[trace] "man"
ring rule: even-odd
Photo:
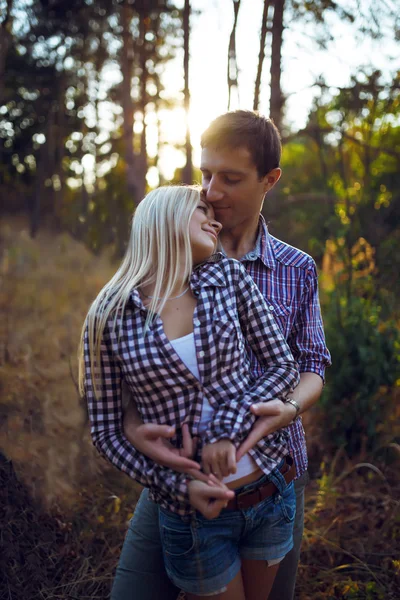
[[[251,433],[238,450],[237,460],[263,437],[276,430],[288,426],[291,450],[296,466],[297,478],[295,482],[297,505],[294,532],[294,548],[282,561],[269,600],[292,600],[303,529],[304,505],[304,489],[307,482],[307,457],[304,433],[299,415],[315,404],[321,394],[325,367],[330,365],[330,357],[325,342],[318,298],[317,275],[314,261],[306,254],[271,236],[260,214],[265,196],[282,176],[279,166],[281,151],[279,134],[272,121],[249,111],[236,111],[222,115],[213,121],[201,138],[202,154],[201,161],[202,185],[208,201],[213,206],[216,219],[224,225],[219,237],[225,254],[242,262],[263,294],[298,363],[301,376],[300,383],[286,403],[276,400],[253,406],[252,411],[259,417]],[[175,599],[178,593],[165,574],[158,531],[157,506],[148,500],[145,489],[139,501],[125,541],[112,592],[112,600],[164,600]],[[188,471],[198,466],[191,460],[191,440],[185,432],[183,457],[173,451],[166,440],[172,433],[166,426],[142,425],[133,412],[126,417],[124,426],[127,436],[139,450],[161,464],[180,470]],[[213,501],[206,496],[201,500],[203,510],[209,510],[210,518],[217,515],[226,501],[222,490],[220,497]],[[255,375],[259,375],[259,367],[253,356],[252,367]]]

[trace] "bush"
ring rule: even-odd
[[[332,365],[327,374],[327,384],[320,404],[324,412],[323,426],[326,430],[326,439],[336,446],[344,445],[350,456],[363,450],[373,450],[396,435],[392,425],[398,405],[393,400],[400,383],[399,374],[399,359],[400,337],[398,326],[393,318],[381,318],[383,301],[354,296],[347,300],[340,287],[330,295],[324,313],[327,342],[332,355]]]

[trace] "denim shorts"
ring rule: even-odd
[[[199,513],[188,517],[181,517],[163,508],[159,509],[159,520],[165,567],[168,575],[175,585],[186,592],[204,596],[216,594],[224,590],[226,585],[234,578],[241,568],[241,559],[272,561],[283,557],[293,548],[293,526],[296,505],[293,481],[288,485],[277,467],[272,473],[263,476],[257,481],[235,490],[237,493],[254,490],[266,481],[273,481],[278,490],[274,495],[244,510],[231,510],[223,509],[216,519],[208,520]]]

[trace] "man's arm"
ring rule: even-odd
[[[280,400],[273,400],[267,403],[262,403],[251,405],[251,412],[258,417],[259,417],[245,441],[242,443],[237,452],[236,459],[238,461],[264,437],[277,430],[290,424],[296,416],[296,410],[292,404],[288,403],[284,403]],[[294,399],[299,404],[301,414],[313,406],[318,400],[321,394],[323,387],[323,381],[320,376],[315,373],[308,372],[300,373],[300,382],[293,392],[287,396]]]
[[[300,374],[300,383],[288,397],[294,399],[300,407],[300,414],[304,413],[318,401],[323,388],[325,368],[331,364],[329,351],[326,347],[318,293],[318,280],[315,262],[311,261],[308,270],[301,304],[288,339],[289,346],[299,366]],[[261,439],[272,432],[290,424],[296,415],[295,407],[289,403],[283,403],[278,400],[273,400],[265,404],[260,403],[251,407],[252,413],[259,417],[248,437],[239,448],[237,455],[237,461]]]
[[[158,464],[178,472],[182,472],[193,474],[193,470],[198,471],[201,465],[190,458],[194,456],[196,448],[196,439],[191,438],[188,425],[184,424],[182,428],[183,447],[179,450],[167,441],[175,435],[175,428],[172,426],[150,423],[144,424],[138,412],[134,401],[129,401],[125,410],[123,418],[123,430],[126,437],[131,444],[140,452]]]

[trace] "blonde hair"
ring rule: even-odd
[[[111,314],[114,318],[113,327],[115,332],[118,316],[121,324],[126,304],[133,288],[155,284],[153,295],[148,306],[148,312],[145,324],[145,334],[156,313],[161,313],[166,301],[183,275],[183,281],[189,280],[192,269],[192,254],[189,233],[189,223],[200,199],[200,188],[195,186],[172,186],[159,188],[150,192],[137,207],[133,217],[130,238],[126,252],[120,268],[100,292],[88,311],[82,331],[79,348],[79,391],[83,396],[85,391],[84,337],[87,329],[91,374],[96,398],[98,399],[102,376],[101,371],[100,348],[105,326]]]

